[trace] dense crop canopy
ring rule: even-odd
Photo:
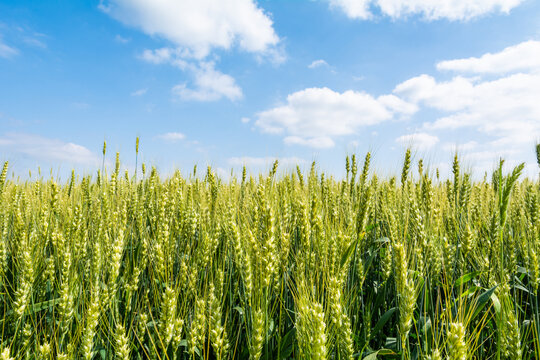
[[[7,163],[0,179],[0,359],[289,359],[336,359],[367,358],[439,359],[538,358],[540,354],[538,301],[540,234],[540,184],[520,179],[521,165],[506,175],[501,166],[489,180],[473,182],[454,159],[452,180],[441,181],[418,161],[418,171],[409,151],[399,178],[381,179],[369,172],[369,153],[359,168],[355,157],[347,158],[347,179],[338,180],[318,172],[314,164],[309,173],[277,174],[277,162],[269,173],[255,178],[246,175],[223,182],[209,169],[204,176],[174,174],[162,180],[155,169],[138,176],[121,175],[118,164],[110,176],[103,169],[95,177],[72,177],[65,185],[42,179],[23,183],[6,178]]]

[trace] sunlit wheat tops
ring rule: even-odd
[[[387,179],[370,172],[371,154],[365,156],[362,164],[354,154],[344,160],[346,174],[342,180],[319,170],[314,162],[306,173],[298,166],[290,173],[276,161],[265,174],[251,175],[245,166],[237,179],[221,180],[210,166],[202,175],[195,170],[185,178],[179,171],[164,179],[153,166],[139,165],[139,138],[135,141],[135,161],[142,173],[121,172],[120,154],[109,170],[104,141],[102,168],[93,176],[80,176],[73,171],[65,183],[50,179],[19,181],[8,179],[9,162],[5,162],[0,175],[0,305],[1,319],[0,359],[416,359],[540,359],[540,314],[538,296],[540,280],[540,182],[522,177],[523,164],[509,169],[502,160],[492,174],[480,181],[462,168],[458,154],[450,159],[452,171],[448,180],[408,150],[404,157],[402,173]],[[540,166],[540,145],[535,148]]]

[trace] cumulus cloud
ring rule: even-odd
[[[201,0],[196,2],[183,0],[163,0],[159,1],[147,0],[105,0],[100,3],[100,8],[109,15],[129,26],[135,27],[152,36],[157,36],[170,41],[179,47],[190,49],[199,58],[206,57],[213,48],[229,49],[236,44],[240,49],[250,52],[265,52],[280,41],[274,30],[271,18],[252,0]]]
[[[412,15],[419,15],[429,21],[441,19],[446,19],[454,21],[459,20],[467,20],[491,13],[509,13],[512,9],[521,4],[525,0],[449,0],[445,1],[423,0],[329,0],[331,8],[337,8],[343,11],[349,18],[366,20],[371,18],[378,13],[396,19]]]
[[[363,19],[363,20],[371,18],[372,14],[370,10],[371,0],[329,0],[330,6],[333,8],[338,8],[344,12],[349,18],[356,19]]]
[[[517,58],[526,54],[531,55],[537,50],[538,43],[529,41],[502,50],[496,53],[489,53],[477,58],[457,59],[439,63],[438,69],[472,73],[475,77],[465,77],[460,74],[447,81],[438,80],[432,76],[424,74],[408,80],[395,87],[394,93],[422,107],[439,111],[441,115],[433,121],[425,123],[423,127],[426,131],[461,132],[465,135],[473,135],[477,138],[484,138],[483,142],[477,143],[467,156],[476,162],[482,163],[485,168],[491,166],[494,158],[501,156],[511,159],[532,160],[532,148],[540,133],[540,70],[538,59],[526,59],[520,62]]]
[[[466,72],[480,74],[500,74],[518,71],[540,70],[540,41],[531,40],[512,46],[510,46],[495,54],[491,53],[484,54],[480,57],[472,57],[464,59],[450,60],[437,63],[437,70],[448,70],[460,72]]]
[[[185,139],[185,135],[183,133],[177,132],[170,132],[156,136],[156,138],[164,140],[170,142],[177,142]]]
[[[438,145],[444,152],[464,151],[467,159],[482,170],[490,170],[499,156],[506,158],[508,163],[529,162],[528,169],[534,169],[533,145],[540,137],[540,56],[535,56],[539,43],[535,41],[528,41],[491,53],[472,58],[456,59],[440,62],[437,67],[439,71],[455,71],[453,78],[448,79],[445,74],[423,74],[409,79],[395,86],[391,94],[376,96],[363,92],[350,90],[342,92],[337,92],[328,88],[309,88],[289,94],[285,103],[255,114],[255,126],[263,132],[280,135],[287,145],[299,145],[317,148],[329,148],[342,137],[361,133],[368,127],[391,121],[410,118],[419,111],[429,111],[433,119],[422,124],[412,133],[401,134],[395,141],[404,145],[411,145],[421,149],[432,149]],[[450,139],[459,140],[453,144]]]
[[[155,49],[146,49],[139,57],[145,61],[156,64],[170,64],[187,72],[194,77],[194,87],[184,83],[176,85],[172,90],[180,100],[212,101],[224,98],[235,100],[242,98],[242,92],[233,77],[214,69],[214,63],[209,64],[208,58],[215,49],[231,50],[233,48],[255,54],[257,58],[266,57],[277,63],[284,61],[285,57],[279,45],[280,40],[274,30],[270,16],[259,7],[254,0],[203,0],[194,2],[185,0],[101,0],[99,8],[109,15],[127,25],[141,30],[148,35],[161,38],[170,42],[171,46]]]
[[[9,153],[25,155],[31,158],[41,160],[66,162],[71,164],[88,165],[97,165],[100,161],[98,156],[85,147],[71,142],[65,142],[60,140],[47,138],[37,135],[18,133],[6,133],[0,137],[0,147],[4,153]]]
[[[215,69],[213,63],[205,63],[199,68],[194,71],[194,83],[195,87],[191,88],[185,83],[179,84],[173,87],[172,92],[183,100],[208,101],[213,101],[218,100],[224,97],[230,100],[237,100],[242,98],[243,94],[241,89],[236,83],[234,78]]]
[[[426,150],[431,148],[439,142],[439,137],[423,132],[419,132],[415,133],[401,136],[396,139],[396,142],[400,144],[405,147],[413,147],[419,150]]]
[[[474,103],[474,79],[469,79],[459,76],[456,77],[450,81],[444,82],[437,82],[433,76],[424,74],[405,81],[395,87],[394,92],[412,102],[425,104],[443,110],[452,111],[459,110],[468,105]]]
[[[167,48],[153,50],[145,50],[141,56],[143,60],[156,64],[160,64],[167,63],[189,72],[193,79],[193,87],[186,83],[177,84],[172,88],[172,92],[178,99],[186,101],[213,101],[218,100],[224,97],[230,100],[240,100],[243,96],[242,89],[238,86],[234,78],[215,69],[215,62],[200,61],[195,63],[184,60],[190,55],[181,49]]]
[[[540,105],[538,101],[540,97],[540,73],[520,73],[492,80],[479,80],[457,77],[447,82],[438,82],[432,77],[424,75],[411,79],[396,87],[396,93],[404,95],[407,99],[421,103],[427,107],[449,113],[426,125],[426,128],[442,130],[447,129],[474,128],[489,135],[507,138],[513,141],[532,141],[540,132]]]
[[[368,93],[349,90],[341,93],[326,88],[309,88],[290,94],[287,98],[287,104],[257,113],[255,125],[260,128],[263,132],[286,135],[284,141],[288,144],[304,145],[314,147],[325,148],[334,146],[333,138],[356,133],[360,128],[380,123],[392,119],[395,115],[408,116],[416,111],[416,106],[408,104],[394,95],[384,95],[376,98]]]

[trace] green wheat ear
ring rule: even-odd
[[[539,142],[536,146],[536,150],[537,162],[540,168],[540,144]]]
[[[2,191],[6,180],[7,172],[9,164],[9,163],[10,162],[6,161],[3,166],[2,171],[0,175],[0,195]]]
[[[401,180],[401,184],[404,189],[404,187],[408,177],[411,163],[411,150],[410,148],[406,150],[406,152],[402,170]]]

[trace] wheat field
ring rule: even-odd
[[[143,164],[138,174],[120,172],[119,159],[109,173],[105,167],[92,176],[73,174],[65,184],[45,179],[21,181],[8,178],[9,166],[6,161],[0,179],[0,359],[452,359],[540,359],[540,313],[538,300],[540,235],[540,183],[522,177],[523,165],[508,169],[502,164],[480,182],[461,170],[458,155],[453,159],[451,179],[440,179],[437,169],[424,168],[422,161],[411,161],[411,150],[406,151],[401,175],[381,179],[370,170],[370,153],[361,162],[354,156],[346,158],[346,179],[337,179],[312,166],[310,172],[279,172],[277,161],[268,173],[250,177],[247,170],[225,182],[210,168],[183,176],[179,171],[166,178]]]

